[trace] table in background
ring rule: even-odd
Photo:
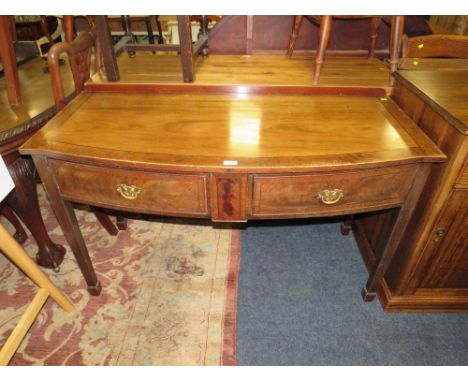
[[[14,106],[0,101],[0,153],[6,162],[15,183],[16,188],[7,199],[5,203],[14,210],[32,234],[38,246],[37,258],[38,264],[52,269],[61,262],[65,252],[65,248],[53,242],[50,238],[44,226],[38,204],[36,192],[36,182],[37,178],[35,168],[30,158],[19,155],[18,148],[22,144],[39,129],[55,114],[55,109],[49,75],[43,71],[44,63],[42,59],[36,58],[21,65],[18,72],[20,80],[22,97],[21,104]],[[61,66],[61,74],[64,80],[65,92],[71,97],[73,89],[71,72],[67,64]],[[0,85],[6,80],[0,77]]]

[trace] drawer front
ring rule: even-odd
[[[407,193],[413,179],[414,167],[410,166],[400,166],[396,168],[326,174],[295,175],[289,176],[254,176],[253,183],[253,194],[252,217],[289,217],[338,215],[393,206],[401,204]]]
[[[148,213],[187,216],[209,216],[206,188],[207,182],[205,175],[172,174],[125,170],[53,161],[54,173],[62,195],[66,199],[92,205]]]

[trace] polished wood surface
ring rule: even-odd
[[[396,74],[396,84],[392,97],[417,124],[422,131],[447,155],[447,161],[433,168],[398,251],[385,277],[381,292],[381,300],[386,310],[393,311],[466,311],[468,307],[468,286],[466,282],[468,275],[468,241],[466,225],[468,192],[467,171],[468,142],[467,137],[467,122],[465,109],[467,102],[468,90],[466,73],[462,71],[445,72],[424,72],[402,71]],[[353,228],[361,250],[368,264],[372,264],[375,258],[374,252],[381,244],[388,222],[385,215],[371,214],[355,219]]]
[[[158,174],[142,171],[136,172],[112,169],[94,166],[75,165],[71,163],[63,163],[58,161],[51,163],[63,196],[81,203],[98,205],[132,211],[136,208],[134,200],[130,198],[122,197],[122,195],[129,196],[122,190],[117,191],[118,186],[127,187],[137,184],[142,193],[138,197],[138,212],[180,216],[209,217],[206,188],[207,180],[207,175]]]
[[[465,135],[468,128],[468,70],[464,71],[402,71],[397,75],[410,89],[418,94],[426,103],[430,104],[448,119],[451,120]]]
[[[401,56],[405,58],[434,58],[438,57],[449,58],[461,58],[468,59],[468,36],[455,35],[451,34],[432,34],[434,35],[423,36],[419,36],[408,38],[406,35],[403,39]]]
[[[12,105],[18,105],[21,101],[21,95],[19,79],[15,52],[13,44],[11,18],[10,16],[0,15],[0,58],[2,62],[5,78],[8,102]]]
[[[196,77],[195,85],[265,85],[308,86],[312,83],[314,62],[313,57],[296,57],[289,60],[283,56],[255,56],[211,55],[205,58],[199,57],[194,61]],[[327,62],[323,67],[318,86],[364,87],[388,88],[388,69],[384,63],[377,59],[369,60],[365,58],[345,58],[327,57]],[[116,57],[120,73],[120,83],[155,83],[174,84],[183,83],[179,56],[170,54],[153,54],[142,52],[131,60],[125,53]],[[107,82],[106,76],[99,72],[91,78],[94,83],[100,83]]]
[[[330,216],[335,213],[339,215],[350,214],[361,211],[363,204],[381,209],[388,208],[400,204],[412,183],[407,182],[414,170],[411,166],[406,167],[402,166],[396,169],[392,168],[386,172],[379,169],[372,171],[335,172],[331,174],[286,176],[280,178],[272,176],[256,176],[253,181],[253,215],[262,218],[284,216],[289,217],[294,216],[299,217],[312,215],[317,216]],[[343,191],[343,200],[333,205],[324,204],[317,196],[316,190],[326,190],[330,185]]]
[[[52,92],[51,81],[48,73],[44,72],[45,62],[39,58],[35,58],[23,64],[18,68],[19,78],[21,86],[22,100],[21,104],[13,107],[3,101],[6,97],[6,92],[5,79],[0,77],[0,141],[3,141],[23,131],[27,128],[27,124],[30,120],[39,116],[48,110],[52,112],[54,105],[54,100]],[[67,60],[60,67],[60,74],[64,84],[65,93],[68,97],[73,91],[73,78]]]
[[[67,54],[70,65],[75,87],[75,93],[78,94],[83,90],[84,83],[90,79],[91,67],[91,49],[94,45],[96,41],[94,33],[83,31],[72,42],[66,43],[58,43],[51,47],[48,54],[48,67],[50,75],[55,104],[58,112],[65,106],[65,93],[63,83],[60,74],[60,57],[63,53]]]
[[[270,171],[270,166],[275,166],[277,171],[305,171],[311,165],[323,170],[356,164],[370,166],[389,161],[407,162],[441,158],[431,144],[390,100],[369,97],[297,96],[267,95],[180,94],[84,93],[21,148],[23,153],[38,154],[45,153],[62,158],[85,155],[96,159],[122,161],[129,157],[143,166],[175,169],[179,168],[212,169],[239,171]],[[237,165],[223,164],[227,161],[237,160]]]
[[[21,152],[32,155],[51,201],[53,208],[85,278],[91,294],[99,295],[101,288],[73,212],[72,202],[83,202],[104,207],[167,215],[207,217],[214,221],[241,222],[251,219],[329,216],[393,208],[393,226],[389,231],[379,259],[370,270],[370,275],[362,294],[365,301],[372,300],[401,240],[427,177],[430,163],[443,161],[445,157],[393,102],[386,98],[330,96],[219,94],[149,94],[115,93],[82,93],[52,121],[22,147]],[[397,188],[387,186],[389,181],[398,184]],[[296,205],[304,210],[298,215]]]
[[[468,71],[468,59],[458,59],[436,58],[404,58],[399,61],[398,68],[400,70],[415,70],[438,71],[444,71],[463,70]]]
[[[75,89],[75,95],[80,94],[83,90],[85,82],[90,80],[92,57],[92,51],[99,53],[94,55],[95,71],[100,69],[99,41],[96,37],[94,27],[90,32],[84,31],[79,32],[76,38],[67,43],[60,43],[56,44],[50,48],[48,56],[48,68],[51,78],[53,94],[57,112],[63,109],[65,105],[65,94],[63,82],[60,76],[60,57],[66,52],[68,60],[72,72]],[[118,235],[118,230],[108,216],[101,211],[93,211],[97,218],[110,235]],[[65,17],[65,19],[72,19],[72,17]]]

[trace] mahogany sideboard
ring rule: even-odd
[[[447,156],[447,162],[432,169],[413,216],[383,283],[380,293],[380,299],[386,311],[468,311],[468,167],[467,163],[468,143],[467,137],[468,121],[468,70],[439,71],[429,70],[413,71],[403,70],[395,75],[396,81],[391,98],[417,123],[420,128]],[[370,268],[375,258],[373,252],[379,245],[379,239],[386,228],[386,217],[382,214],[370,214],[354,219],[354,233],[367,263]]]
[[[164,87],[159,93],[153,85],[153,92],[83,92],[43,128],[21,147],[21,153],[32,155],[54,210],[85,278],[91,294],[98,295],[101,289],[73,211],[73,202],[115,209],[152,214],[210,219],[222,222],[244,222],[250,219],[300,218],[344,215],[383,210],[388,211],[393,221],[362,293],[366,301],[372,300],[398,245],[420,195],[430,168],[445,160],[445,156],[394,102],[386,97],[360,96],[273,94],[273,88],[268,89],[269,94],[251,94],[247,87],[232,87],[224,94],[225,87],[210,87],[208,93],[195,85],[185,86],[186,92],[177,92]]]

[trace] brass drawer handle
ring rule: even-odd
[[[126,199],[133,200],[135,199],[142,194],[142,189],[138,187],[133,185],[129,186],[125,184],[118,184],[116,188],[116,189],[120,194],[120,195]]]
[[[325,204],[334,204],[338,202],[344,195],[343,191],[340,189],[335,189],[331,190],[325,189],[327,190],[323,190],[318,193],[318,196],[321,202]]]

